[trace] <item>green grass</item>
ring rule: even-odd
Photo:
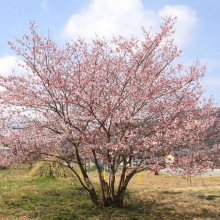
[[[24,178],[20,180],[6,180],[1,183],[1,199],[3,202],[3,209],[0,213],[1,215],[9,217],[19,217],[24,215],[34,219],[72,219],[76,215],[80,216],[82,210],[80,207],[84,206],[85,208],[91,205],[90,202],[85,195],[84,191],[80,190],[74,180],[62,180],[45,177],[39,177],[37,178]]]
[[[167,219],[171,220],[178,219],[201,219],[204,217],[218,219],[220,215],[219,207],[220,203],[220,193],[219,188],[215,188],[208,190],[205,188],[193,191],[195,188],[179,188],[173,191],[173,185],[166,188],[158,185],[166,180],[173,184],[173,177],[166,178],[165,176],[154,177],[153,175],[146,177],[155,183],[155,187],[150,181],[151,188],[144,184],[140,185],[132,183],[125,195],[125,206],[123,209],[109,208],[96,209],[91,202],[89,197],[74,178],[62,179],[57,179],[49,177],[30,177],[26,175],[27,170],[23,169],[9,170],[0,171],[0,219],[5,220],[16,219],[25,220],[29,219],[42,220],[68,220],[89,219],[93,220],[98,219],[103,220],[116,219],[127,220]]]

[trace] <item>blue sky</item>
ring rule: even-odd
[[[114,34],[121,34],[127,36],[131,34],[141,37],[140,28],[142,26],[148,27],[153,26],[156,30],[161,22],[160,16],[171,14],[179,17],[176,26],[175,42],[183,51],[182,62],[189,64],[194,60],[199,58],[202,62],[207,62],[208,66],[207,73],[203,81],[206,97],[213,96],[215,102],[220,106],[220,8],[220,0],[62,0],[0,0],[0,25],[1,29],[0,34],[0,74],[7,74],[13,68],[18,72],[23,70],[16,67],[15,62],[16,59],[21,62],[11,50],[7,44],[7,40],[12,40],[16,37],[21,37],[23,34],[28,32],[28,21],[33,20],[39,25],[38,32],[45,34],[50,33],[59,44],[62,44],[70,39],[75,38],[79,35],[84,37],[89,40],[96,34],[109,38]]]

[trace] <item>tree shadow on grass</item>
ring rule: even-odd
[[[165,203],[160,195],[168,195],[175,196],[181,200],[178,196],[183,193],[182,192],[168,191],[162,191],[157,199],[153,199],[147,198],[141,199],[140,197],[133,195],[132,196],[128,195],[127,196],[127,203],[124,208],[124,210],[126,210],[128,214],[132,213],[131,218],[127,218],[130,219],[147,219],[152,220],[150,219],[160,220],[164,219],[171,220],[188,220],[196,218],[201,219],[220,219],[220,212],[216,213],[215,211],[204,208],[201,207],[200,212],[198,212],[198,209],[194,211],[190,204],[188,210],[187,209],[183,209],[178,206],[175,204],[175,200],[169,202],[171,203]],[[220,196],[216,196],[212,195],[205,198],[208,200],[212,200],[208,198],[216,199]]]

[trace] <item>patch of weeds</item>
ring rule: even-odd
[[[176,208],[168,207],[164,207],[160,210],[164,213],[169,213],[176,210],[174,209]]]
[[[179,191],[173,192],[175,191],[164,191],[160,193],[165,194],[170,194],[171,195],[179,194],[183,193]]]
[[[48,196],[57,197],[55,196],[60,196],[60,192],[59,192],[56,190],[49,190],[45,192],[45,195]]]
[[[201,209],[202,214],[208,214],[210,211],[208,209],[204,208]]]
[[[199,195],[198,198],[206,200],[215,200],[215,199],[220,197],[220,196],[210,195],[207,196]]]

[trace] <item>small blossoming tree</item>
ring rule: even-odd
[[[1,156],[1,162],[19,162],[38,159],[51,160],[64,164],[71,169],[84,189],[88,192],[95,206],[110,206],[123,207],[124,194],[130,180],[136,173],[148,169],[154,169],[165,165],[163,161],[162,152],[166,151],[170,146],[193,150],[195,154],[195,168],[212,165],[212,157],[206,156],[204,162],[201,160],[209,148],[204,142],[217,134],[218,122],[211,101],[206,101],[201,98],[202,92],[200,81],[204,74],[206,68],[197,61],[187,68],[173,61],[180,56],[180,52],[174,44],[172,37],[174,20],[170,18],[165,18],[159,33],[155,34],[150,31],[143,30],[143,40],[139,40],[134,37],[128,39],[121,37],[114,37],[110,42],[98,38],[87,44],[82,38],[68,43],[61,48],[56,45],[50,37],[44,37],[36,33],[35,24],[31,23],[30,27],[31,33],[13,43],[9,42],[11,47],[18,55],[22,57],[25,64],[23,67],[27,72],[23,75],[0,76],[1,124],[1,143],[10,147],[10,154]],[[101,197],[96,191],[85,163],[85,159],[92,161],[97,168],[101,192]],[[102,165],[108,165],[108,177],[104,179]],[[136,160],[136,165],[132,166],[132,160]],[[116,186],[116,177],[120,180]],[[182,164],[182,158],[178,161]]]

